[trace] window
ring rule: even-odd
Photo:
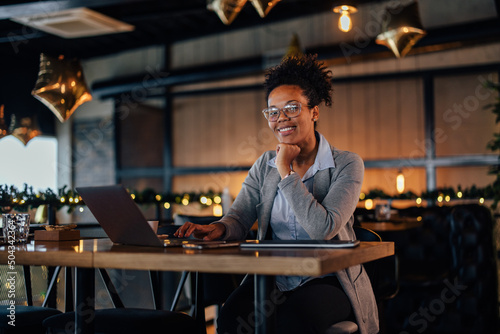
[[[34,191],[50,189],[57,190],[57,140],[53,137],[37,137],[31,140],[26,146],[14,136],[6,136],[0,140],[0,152],[1,156],[0,169],[0,184],[13,185],[19,189],[23,189],[25,183],[33,187]]]

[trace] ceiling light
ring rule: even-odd
[[[340,15],[340,16],[338,24],[340,30],[344,32],[346,32],[350,31],[352,27],[352,23],[351,19],[350,14],[355,13],[357,12],[357,8],[353,6],[347,5],[343,4],[345,5],[340,5],[333,8],[333,12],[341,14]]]
[[[134,26],[114,19],[92,10],[85,8],[76,8],[68,10],[41,14],[30,16],[11,18],[12,21],[52,34],[65,38],[77,38],[130,31],[134,30]]]
[[[420,20],[417,2],[414,2],[409,5],[404,7],[400,6],[393,8],[388,8],[386,12],[385,18],[382,24],[382,31],[376,38],[376,43],[387,47],[392,50],[397,58],[404,57],[420,39],[426,35],[426,31],[424,30]]]

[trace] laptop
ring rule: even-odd
[[[261,240],[259,241],[257,240],[245,242],[240,244],[240,247],[244,249],[269,248],[335,248],[351,248],[359,246],[360,242],[359,240],[343,240],[333,239],[331,240]]]
[[[180,247],[186,244],[192,244],[200,242],[207,243],[207,241],[196,239],[182,238],[178,238],[168,235],[160,236],[155,233],[146,220],[140,209],[123,186],[119,185],[112,185],[110,186],[84,187],[79,187],[75,188],[78,193],[112,242],[120,244],[143,246],[166,247]],[[213,244],[222,244],[226,241],[212,241]]]

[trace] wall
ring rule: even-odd
[[[405,162],[403,170],[407,178],[407,189],[419,193],[425,190],[428,174],[423,166],[412,166],[412,159],[424,158],[426,143],[422,77],[416,76],[401,79],[348,81],[358,76],[406,72],[423,72],[429,70],[498,63],[500,51],[500,43],[493,43],[412,55],[402,59],[386,58],[367,60],[347,56],[341,59],[325,60],[339,82],[335,84],[334,103],[332,108],[322,107],[318,128],[334,146],[359,153],[366,162],[385,160]],[[234,93],[184,96],[173,99],[173,162],[175,167],[222,167],[249,166],[262,152],[274,148],[276,143],[260,111],[266,104],[262,90],[249,90]],[[256,56],[273,59],[285,52],[295,32],[304,48],[318,47],[343,41],[358,50],[364,46],[360,37],[369,38],[374,34],[370,24],[379,21],[381,6],[372,6],[359,12],[363,23],[349,34],[341,34],[336,27],[336,22],[329,12],[307,18],[176,43],[171,48],[171,67],[175,69]],[[489,154],[486,144],[496,128],[493,115],[482,108],[494,99],[481,86],[483,78],[498,80],[497,73],[466,73],[468,74],[438,76],[434,81],[436,127],[443,131],[436,143],[437,157]],[[137,74],[146,75],[162,68],[165,55],[162,48],[155,47],[88,61],[83,64],[88,82]],[[228,189],[236,197],[246,172],[226,172],[176,176],[173,181],[173,192],[203,191]],[[438,167],[436,171],[437,186],[484,186],[493,179],[487,173],[483,162],[476,166]],[[363,191],[379,188],[389,193],[395,193],[395,178],[398,168],[371,168],[366,171]],[[91,101],[78,109],[71,121],[77,123],[88,119],[109,120],[114,112],[114,101]],[[234,86],[263,83],[263,74],[249,77],[176,87],[172,91]],[[161,108],[162,104],[136,94],[120,97],[117,102],[131,101],[129,107],[134,109],[136,104],[153,104]],[[66,124],[58,129],[64,149],[75,145],[68,145],[70,130]],[[67,152],[59,158],[67,165],[71,165],[69,157],[79,152]],[[112,162],[107,166],[111,171],[107,181],[114,182],[114,166]],[[145,179],[131,181],[134,185],[149,184]],[[67,176],[65,184],[73,184],[73,178]],[[455,105],[462,105],[464,112],[457,111]]]

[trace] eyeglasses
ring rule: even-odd
[[[301,111],[301,104],[297,102],[295,103],[291,103],[286,105],[282,108],[273,107],[269,108],[267,108],[262,111],[266,119],[271,122],[276,122],[279,118],[281,111],[284,115],[289,118],[293,118],[298,117]]]

